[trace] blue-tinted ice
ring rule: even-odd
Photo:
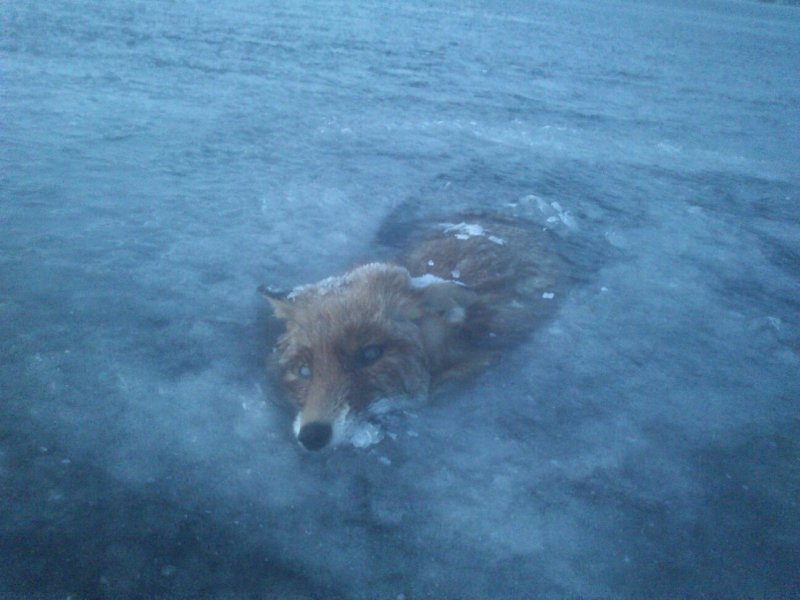
[[[385,2],[123,1],[0,2],[0,597],[306,597],[791,596],[800,593],[800,420],[800,176],[800,9],[795,5],[719,0],[643,1]],[[263,372],[272,322],[255,289],[262,282],[286,289],[336,274],[381,252],[374,240],[405,220],[450,211],[495,210],[537,220],[560,235],[564,255],[582,275],[551,321],[475,381],[437,394],[427,407],[390,418],[381,444],[310,457],[291,440],[291,419]]]

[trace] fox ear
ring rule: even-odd
[[[259,293],[268,300],[273,310],[274,316],[279,319],[285,321],[291,318],[294,310],[292,305],[287,299],[288,293],[282,290],[278,290],[270,286],[262,285],[258,287]]]
[[[429,316],[436,315],[448,323],[453,324],[459,324],[463,322],[466,316],[467,308],[477,301],[477,294],[467,287],[454,282],[443,281],[439,283],[433,283],[420,288],[420,298],[421,316]]]

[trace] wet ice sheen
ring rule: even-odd
[[[194,597],[794,597],[798,565],[798,334],[798,94],[795,73],[800,60],[800,14],[795,6],[743,1],[619,2],[614,1],[261,3],[249,0],[152,2],[0,2],[2,97],[0,220],[0,597]],[[465,214],[497,211],[529,220],[555,233],[554,247],[575,270],[576,285],[553,298],[555,317],[465,386],[452,384],[412,410],[386,411],[342,429],[355,442],[315,456],[299,450],[292,434],[292,415],[263,373],[275,325],[255,290],[260,283],[287,290],[392,255],[373,241],[387,218],[400,225],[418,218],[460,226]]]

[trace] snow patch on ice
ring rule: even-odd
[[[471,237],[481,237],[487,235],[483,227],[477,224],[462,222],[457,224],[449,223],[441,223],[445,233],[453,233],[456,238],[461,240],[465,240]]]
[[[546,223],[551,226],[563,226],[572,231],[578,230],[578,223],[574,216],[557,201],[548,201],[534,194],[530,194],[520,199],[519,204],[525,206],[534,206],[545,219]]]
[[[467,287],[465,283],[455,280],[450,280],[439,277],[430,273],[427,273],[420,276],[410,278],[409,281],[412,288],[421,289],[433,285],[448,283],[456,284],[463,287]],[[457,271],[453,271],[454,278],[461,274]]]
[[[425,288],[429,286],[442,283],[446,283],[450,281],[434,275],[429,273],[416,277],[412,277],[410,280],[411,287],[416,288]]]
[[[505,240],[499,237],[492,235],[488,235],[486,230],[480,224],[462,222],[457,224],[451,223],[443,223],[440,225],[444,230],[445,233],[452,233],[454,237],[460,240],[466,240],[472,237],[487,237],[492,242],[499,245],[505,245]]]

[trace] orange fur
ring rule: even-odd
[[[545,232],[531,225],[486,218],[463,223],[443,224],[425,228],[413,235],[398,264],[370,263],[342,275],[298,288],[284,298],[267,293],[275,315],[285,323],[285,332],[278,341],[277,356],[283,382],[298,411],[296,426],[300,441],[309,449],[319,449],[331,442],[331,426],[346,415],[365,411],[377,398],[422,397],[439,381],[468,373],[488,363],[501,345],[527,332],[553,308],[555,294],[560,294],[562,265],[548,248]]]

